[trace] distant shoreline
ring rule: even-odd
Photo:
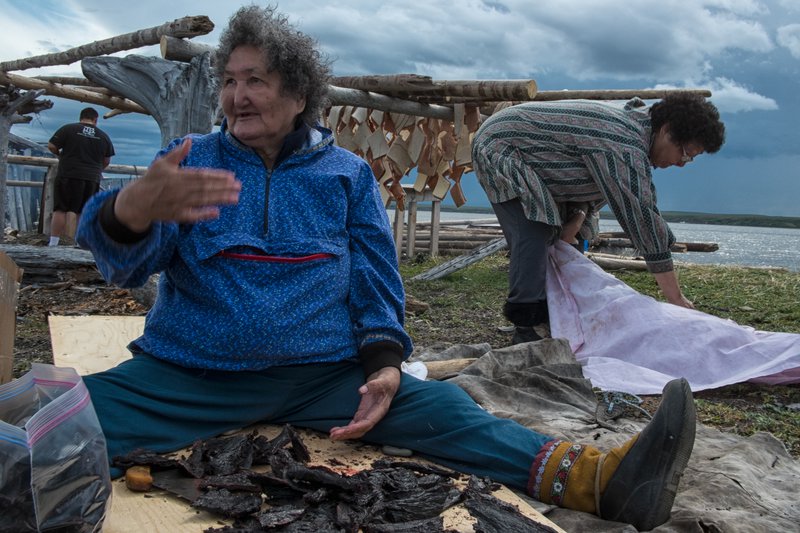
[[[738,226],[765,227],[796,229],[800,228],[800,217],[773,216],[748,214],[721,214],[694,212],[672,211],[661,211],[662,216],[669,222],[681,222],[697,224],[704,224]],[[463,212],[494,215],[493,210],[489,207],[471,206],[467,208],[458,208],[454,206],[443,205],[441,208],[443,212]],[[600,219],[614,220],[613,213],[604,210],[600,212]],[[422,204],[417,206],[419,211],[430,211],[430,205]]]

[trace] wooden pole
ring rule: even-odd
[[[477,99],[490,101],[494,100],[507,101],[519,100],[524,101],[533,100],[537,94],[537,83],[533,80],[449,80],[445,81],[435,81],[429,86],[421,86],[402,91],[382,91],[378,88],[375,92],[383,92],[391,96],[403,98],[426,97],[439,97],[451,101],[455,99],[464,100]]]
[[[38,234],[45,234],[49,235],[50,231],[50,214],[52,213],[53,203],[52,193],[53,185],[57,171],[57,165],[53,165],[48,167],[44,180],[44,184],[41,191],[38,230]]]
[[[216,48],[211,46],[182,39],[168,35],[163,35],[160,40],[160,51],[162,58],[169,60],[184,62],[191,62],[193,57],[201,55],[206,52],[211,52],[211,61],[213,65]]]
[[[432,78],[428,76],[422,76],[415,74],[398,74],[394,75],[377,75],[357,76],[331,77],[330,84],[334,86],[381,93],[392,92],[410,91],[419,87],[428,87],[432,85]]]
[[[105,95],[77,88],[71,88],[58,84],[34,78],[0,72],[0,85],[12,85],[24,89],[42,89],[46,94],[103,106],[112,109],[117,109],[149,115],[146,109],[132,101],[117,97]]]
[[[328,97],[332,105],[348,105],[393,112],[416,116],[428,117],[452,121],[454,114],[453,109],[443,106],[424,104],[394,98],[376,93],[333,86],[329,86]]]
[[[58,160],[53,157],[46,157],[26,156],[14,154],[8,154],[8,164],[29,165],[34,166],[53,167],[57,166]],[[144,175],[147,170],[148,166],[113,164],[109,164],[102,172],[112,174],[124,174],[140,176]]]
[[[10,154],[6,157],[9,165],[14,164],[22,165],[41,166],[47,167],[47,173],[43,184],[37,184],[42,186],[42,191],[40,201],[40,213],[38,227],[38,233],[49,234],[53,207],[53,191],[58,162],[57,158],[26,156]],[[110,164],[104,169],[104,173],[113,174],[123,174],[139,176],[143,175],[147,170],[146,166],[138,167],[140,166]]]
[[[680,93],[696,93],[709,98],[712,94],[710,90],[704,89],[656,89],[644,90],[626,89],[624,90],[575,90],[553,91],[539,91],[534,99],[538,101],[547,101],[573,99],[606,100],[628,100],[635,97],[638,97],[644,100],[657,99],[662,99],[669,94]]]
[[[168,35],[175,37],[192,37],[210,33],[214,28],[213,22],[205,15],[184,17],[161,25],[97,41],[60,52],[36,56],[17,60],[0,62],[0,71],[11,71],[57,65],[67,65],[81,60],[86,57],[100,56],[151,45],[159,44],[161,36]]]
[[[43,81],[64,85],[83,86],[94,86],[96,85],[85,77],[71,76],[41,75],[43,76],[33,76],[32,79],[37,79]]]
[[[441,206],[441,201],[436,200],[432,202],[432,208],[430,230],[430,244],[429,253],[431,257],[437,257],[439,254],[439,230]]]

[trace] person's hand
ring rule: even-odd
[[[193,223],[218,217],[220,205],[235,204],[238,200],[241,184],[230,171],[205,168],[182,168],[178,165],[188,154],[192,144],[191,139],[186,139],[180,146],[154,162],[148,169],[144,176],[123,189],[117,197],[114,208],[117,219],[131,230],[137,232],[145,232],[154,221],[171,221],[181,223]]]
[[[576,237],[586,217],[586,212],[581,209],[575,209],[570,213],[571,217],[567,222],[563,224],[560,236],[561,240],[569,244],[575,244],[578,242]]]
[[[675,270],[670,272],[655,273],[654,277],[658,285],[668,302],[674,305],[690,309],[694,309],[693,303],[684,296],[680,288]]]
[[[676,297],[668,300],[671,304],[690,309],[695,309],[695,308],[692,302],[686,298],[683,294],[680,294]]]
[[[399,387],[401,378],[400,370],[394,367],[384,367],[368,377],[366,383],[359,388],[361,399],[357,410],[353,418],[347,426],[341,427],[335,427],[330,430],[330,436],[332,440],[343,440],[360,438],[374,427],[386,414]]]

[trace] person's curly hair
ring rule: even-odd
[[[329,62],[317,49],[317,44],[315,40],[291,26],[286,16],[276,12],[273,6],[262,7],[251,5],[241,8],[232,15],[227,26],[221,35],[215,58],[215,72],[218,83],[223,78],[224,70],[234,49],[239,46],[250,45],[264,52],[268,71],[279,73],[282,83],[282,94],[305,98],[306,104],[298,118],[311,126],[317,123],[327,102],[327,84],[330,76]]]
[[[713,104],[697,93],[679,92],[668,95],[662,100],[652,105],[650,109],[651,124],[653,133],[659,131],[663,125],[667,124],[673,141],[678,145],[699,144],[706,153],[715,153],[720,149],[725,140],[725,129],[717,109]]]

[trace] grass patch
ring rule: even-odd
[[[684,294],[701,311],[761,330],[800,333],[800,273],[779,269],[771,269],[697,265],[678,265],[677,271]],[[646,272],[617,271],[613,275],[638,291],[662,300],[653,276]]]

